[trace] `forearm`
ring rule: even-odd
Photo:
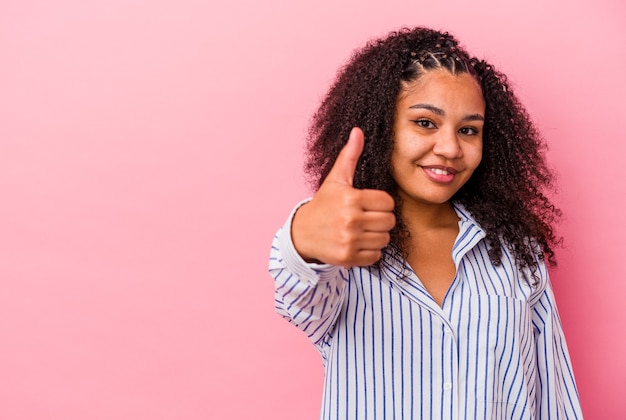
[[[278,231],[273,241],[270,257],[269,271],[275,282],[275,299],[276,311],[290,322],[305,332],[311,340],[315,343],[322,339],[334,324],[340,310],[348,278],[348,270],[342,267],[325,264],[308,263],[297,253],[290,235],[291,221],[293,217],[293,212],[286,225]]]

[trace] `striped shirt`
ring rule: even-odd
[[[511,253],[503,247],[502,265],[494,266],[490,261],[484,231],[463,207],[455,205],[460,227],[452,254],[457,273],[440,307],[405,263],[386,252],[380,266],[346,268],[322,264],[308,264],[295,252],[290,233],[293,213],[284,227],[277,233],[272,246],[269,267],[275,282],[275,304],[278,313],[306,333],[321,354],[326,372],[320,419],[581,419],[582,414],[569,355],[545,265],[539,261],[539,285],[531,288],[516,267]]]

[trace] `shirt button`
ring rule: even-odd
[[[451,335],[452,333],[451,329],[446,327],[444,331],[446,333],[444,334]]]
[[[445,384],[444,382],[444,390],[450,390],[452,388],[452,384],[450,382],[446,382]]]

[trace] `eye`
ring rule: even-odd
[[[420,127],[429,129],[434,128],[436,128],[435,124],[431,121],[426,119],[420,119],[416,120],[413,120],[414,123]]]
[[[476,129],[472,127],[464,127],[459,130],[459,133],[464,135],[473,136],[479,134],[479,131]]]

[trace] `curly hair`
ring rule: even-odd
[[[515,257],[515,264],[522,273],[530,272],[535,281],[538,261],[547,259],[551,265],[556,264],[553,247],[560,242],[553,228],[561,213],[545,195],[553,186],[553,174],[545,160],[545,142],[511,88],[506,77],[487,62],[470,56],[452,35],[427,28],[402,29],[383,38],[369,42],[364,48],[357,50],[342,69],[313,117],[307,142],[305,172],[315,191],[320,187],[346,142],[353,127],[360,127],[365,135],[365,145],[354,176],[354,188],[386,190],[395,200],[397,224],[391,232],[390,248],[404,257],[409,233],[399,211],[401,201],[392,175],[390,158],[394,142],[393,129],[397,99],[404,85],[419,78],[424,72],[442,67],[454,74],[467,72],[479,82],[486,103],[482,161],[469,180],[451,199],[465,207],[485,230],[491,262],[496,265],[501,264],[502,246],[508,247]]]

